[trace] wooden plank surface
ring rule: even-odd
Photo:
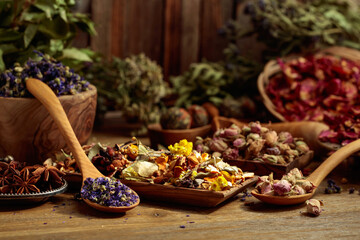
[[[74,199],[74,193],[67,193],[53,197],[43,204],[31,206],[0,206],[0,239],[126,239],[237,239],[322,239],[326,238],[333,239],[357,239],[360,232],[360,207],[358,194],[349,194],[345,191],[339,194],[318,194],[314,197],[325,201],[324,212],[318,217],[310,217],[301,213],[305,211],[305,205],[285,207],[276,207],[264,204],[255,199],[249,199],[254,205],[248,206],[238,198],[234,198],[215,208],[203,208],[172,204],[160,203],[142,200],[139,206],[125,214],[108,214],[96,211],[80,201]]]
[[[349,188],[360,189],[360,183],[359,168],[352,167],[346,170],[340,169],[329,176],[341,186],[343,191],[338,194],[324,194],[326,180],[322,183],[314,197],[324,202],[324,210],[319,217],[312,217],[305,214],[306,209],[305,205],[287,206],[282,207],[267,205],[253,198],[246,198],[246,202],[241,201],[242,193],[216,207],[208,208],[194,207],[177,204],[155,202],[142,199],[139,206],[125,214],[111,214],[99,212],[74,198],[76,191],[62,194],[52,197],[46,203],[34,205],[10,205],[0,204],[0,239],[124,239],[145,239],[149,240],[156,239],[285,239],[358,239],[360,232],[360,196],[357,190],[353,195],[348,193]],[[116,132],[109,133],[102,132],[94,132],[90,141],[97,140],[103,143],[120,143],[129,139]],[[348,183],[340,184],[341,177],[347,177]],[[142,142],[149,143],[145,137]]]

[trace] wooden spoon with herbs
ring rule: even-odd
[[[84,152],[75,134],[64,110],[58,98],[50,88],[44,83],[36,79],[30,78],[26,80],[26,86],[29,92],[43,104],[50,114],[62,134],[75,157],[77,164],[81,170],[83,182],[82,187],[82,192],[85,186],[89,183],[89,179],[93,180],[101,179],[105,177],[102,173],[99,172],[97,168],[93,165]],[[136,192],[125,186],[131,193],[134,201],[133,200],[129,206],[107,206],[85,199],[83,200],[90,206],[101,211],[110,212],[125,212],[137,206],[140,201]]]
[[[344,160],[353,154],[360,150],[360,139],[357,140],[346,145],[335,152],[329,157],[306,179],[312,183],[317,187],[330,172]],[[251,192],[253,196],[264,202],[272,204],[281,205],[288,205],[299,204],[304,202],[309,199],[315,194],[316,188],[310,193],[290,196],[277,196],[261,194],[256,190],[254,190]]]

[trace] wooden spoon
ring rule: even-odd
[[[76,162],[82,174],[83,185],[86,178],[91,178],[95,179],[99,177],[104,177],[104,175],[98,171],[96,167],[93,165],[84,152],[75,134],[64,110],[59,100],[54,93],[46,84],[39,80],[31,78],[26,80],[26,86],[29,92],[35,97],[43,104],[50,114],[62,134],[75,157]],[[90,206],[101,211],[110,212],[125,212],[135,207],[139,204],[140,200],[139,200],[134,204],[130,206],[115,207],[111,207],[105,206],[98,204],[86,199],[83,200]],[[132,192],[136,195],[138,194],[135,191]]]
[[[345,159],[356,152],[360,150],[360,139],[357,140],[346,145],[335,152],[322,163],[306,180],[310,181],[317,187],[330,172]],[[290,205],[302,203],[311,198],[315,194],[316,188],[310,193],[301,195],[289,196],[281,197],[283,196],[273,196],[261,194],[256,190],[254,190],[251,192],[253,196],[264,202],[272,204],[281,205]]]

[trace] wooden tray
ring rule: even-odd
[[[257,182],[258,178],[257,176],[247,180],[238,186],[226,191],[214,191],[199,189],[187,188],[181,187],[177,187],[169,185],[154,184],[147,182],[140,182],[120,179],[121,182],[137,192],[140,197],[146,199],[154,201],[168,202],[194,206],[207,207],[214,207],[243,191]],[[80,173],[67,173],[64,178],[69,182],[70,189],[71,188],[75,187],[80,188],[82,179]]]
[[[272,171],[275,178],[280,178],[292,169],[297,168],[301,169],[305,167],[310,163],[314,156],[314,151],[310,150],[310,151],[296,159],[287,165],[273,164],[258,161],[248,160],[224,160],[223,160],[231,165],[236,166],[240,168],[244,171],[253,172],[257,175],[261,176],[264,175],[269,175]],[[320,149],[317,145],[319,141],[314,141],[315,135],[316,137],[320,130],[328,127],[322,123],[314,122],[296,122],[290,123],[260,124],[263,126],[272,129],[277,132],[286,131],[290,132],[294,137],[302,137],[309,146],[311,150],[313,148]],[[218,129],[230,127],[233,123],[241,127],[249,123],[242,122],[236,119],[218,116],[213,118],[212,124],[212,128],[215,133]],[[306,129],[312,129],[309,135],[305,130]],[[314,128],[319,128],[318,130],[314,130]]]
[[[236,195],[243,191],[247,188],[253,185],[257,182],[258,178],[257,176],[247,180],[238,186],[226,191],[214,191],[199,189],[188,188],[171,186],[172,185],[151,184],[153,183],[140,182],[125,180],[120,181],[137,192],[141,198],[152,200],[154,201],[169,202],[187,205],[203,207],[214,207]]]

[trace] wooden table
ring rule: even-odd
[[[142,200],[139,206],[125,214],[108,214],[92,209],[80,201],[75,199],[76,192],[69,192],[52,197],[42,204],[22,205],[0,205],[0,239],[140,239],[223,239],[326,239],[340,239],[359,239],[360,231],[360,196],[358,190],[360,188],[359,169],[354,169],[350,172],[345,172],[341,169],[337,169],[331,177],[336,180],[343,189],[341,194],[323,194],[327,181],[323,182],[314,198],[324,201],[324,212],[318,217],[307,216],[305,205],[283,207],[267,205],[253,198],[246,198],[245,202],[241,201],[241,194],[215,208],[203,208]],[[95,132],[90,140],[109,144],[120,143],[130,138],[121,136],[114,132]],[[340,184],[340,178],[345,176],[349,179],[347,184]],[[354,194],[347,193],[350,186],[357,189]],[[148,138],[141,138],[144,144],[149,144]]]

